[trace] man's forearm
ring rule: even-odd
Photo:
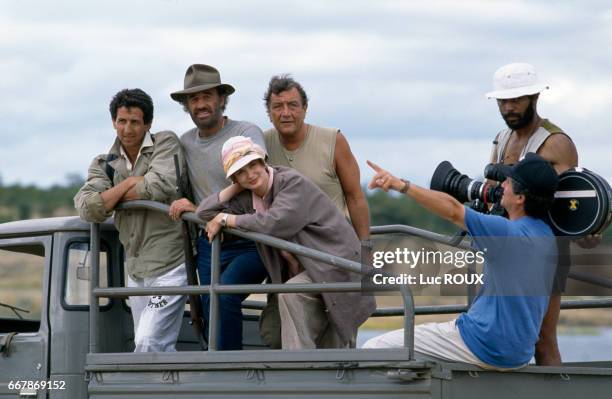
[[[414,199],[419,204],[433,213],[451,222],[464,229],[466,228],[465,223],[465,208],[458,200],[445,193],[420,187],[416,185],[410,184],[410,187],[406,194]]]
[[[346,200],[348,210],[352,225],[356,233],[360,240],[368,239],[370,235],[370,218],[368,205],[364,195],[359,198],[347,197]]]
[[[380,188],[386,191],[392,190],[402,192],[411,197],[422,206],[439,216],[448,220],[465,230],[465,207],[458,201],[449,195],[445,193],[433,190],[426,189],[410,183],[394,176],[368,159],[367,163],[376,173],[368,185],[369,189]]]
[[[133,179],[128,178],[115,186],[101,193],[101,197],[104,203],[104,206],[107,211],[114,209],[117,203],[122,200],[126,193],[135,187]]]
[[[119,201],[131,201],[141,199],[137,191],[136,186],[135,184],[134,186],[127,191],[122,197]]]

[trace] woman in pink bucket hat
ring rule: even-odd
[[[204,199],[197,209],[197,214],[207,222],[206,229],[210,241],[225,226],[265,234],[358,262],[360,258],[360,242],[351,225],[330,199],[312,182],[291,168],[267,165],[265,151],[247,137],[238,136],[229,139],[222,147],[222,160],[226,177],[235,183],[221,191]],[[280,339],[277,332],[262,328],[262,339],[272,347],[287,349],[331,348],[347,347],[353,343],[358,328],[376,308],[374,297],[355,293],[294,294],[288,293],[278,294],[278,308],[280,316]],[[300,255],[294,255],[257,242],[258,250],[273,283],[345,282],[361,280],[358,275]]]

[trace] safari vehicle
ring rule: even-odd
[[[612,394],[612,362],[571,363],[560,367],[531,366],[512,372],[485,371],[477,367],[463,364],[415,360],[412,345],[414,314],[457,313],[466,309],[466,305],[414,307],[409,289],[403,289],[404,308],[379,308],[374,316],[393,315],[405,318],[405,348],[389,350],[339,349],[288,351],[268,349],[261,343],[258,332],[258,314],[264,303],[248,301],[244,305],[252,312],[244,317],[244,351],[217,351],[214,338],[208,344],[207,350],[203,350],[186,311],[176,353],[133,353],[133,329],[127,295],[184,294],[211,293],[210,337],[214,337],[217,325],[217,296],[221,293],[249,293],[360,290],[359,283],[292,285],[222,285],[218,283],[218,241],[213,246],[213,278],[210,286],[168,287],[153,289],[124,288],[123,252],[112,221],[91,225],[74,216],[0,223],[0,397],[69,398],[199,398],[207,397],[292,398],[484,398],[610,398]],[[358,271],[359,264],[267,236],[235,230],[227,232],[318,259],[338,267]],[[382,226],[372,228],[373,234],[404,234],[444,244],[459,244],[453,238],[405,226]],[[564,301],[563,308],[612,307],[612,300],[603,298],[598,300]],[[167,211],[167,206],[146,201],[134,201],[123,208],[144,207],[153,211]],[[192,213],[183,218],[194,223],[200,222]],[[600,284],[612,286],[611,282],[599,280]]]

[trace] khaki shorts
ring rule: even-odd
[[[415,326],[414,337],[414,348],[417,359],[419,354],[447,361],[466,363],[475,365],[485,369],[503,371],[515,370],[526,365],[512,368],[501,368],[484,363],[474,355],[472,351],[465,344],[456,325],[456,320],[452,320],[444,323],[428,323]],[[403,343],[404,329],[399,329],[373,338],[367,341],[362,348],[387,348],[402,347]]]

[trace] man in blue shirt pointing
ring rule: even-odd
[[[469,233],[478,249],[485,252],[484,283],[469,311],[446,323],[427,323],[415,327],[414,342],[415,353],[445,360],[474,364],[487,369],[512,369],[524,366],[532,359],[543,317],[546,312],[556,266],[556,244],[552,231],[543,219],[552,203],[558,182],[557,174],[551,164],[535,153],[528,153],[523,160],[513,166],[509,176],[502,185],[504,192],[501,203],[508,213],[508,219],[500,216],[481,214],[465,206],[446,193],[425,189],[398,178],[368,160],[368,164],[377,172],[368,187],[397,191],[411,197],[430,211],[452,222]],[[364,344],[364,348],[403,347],[403,330],[396,330],[371,339]]]

